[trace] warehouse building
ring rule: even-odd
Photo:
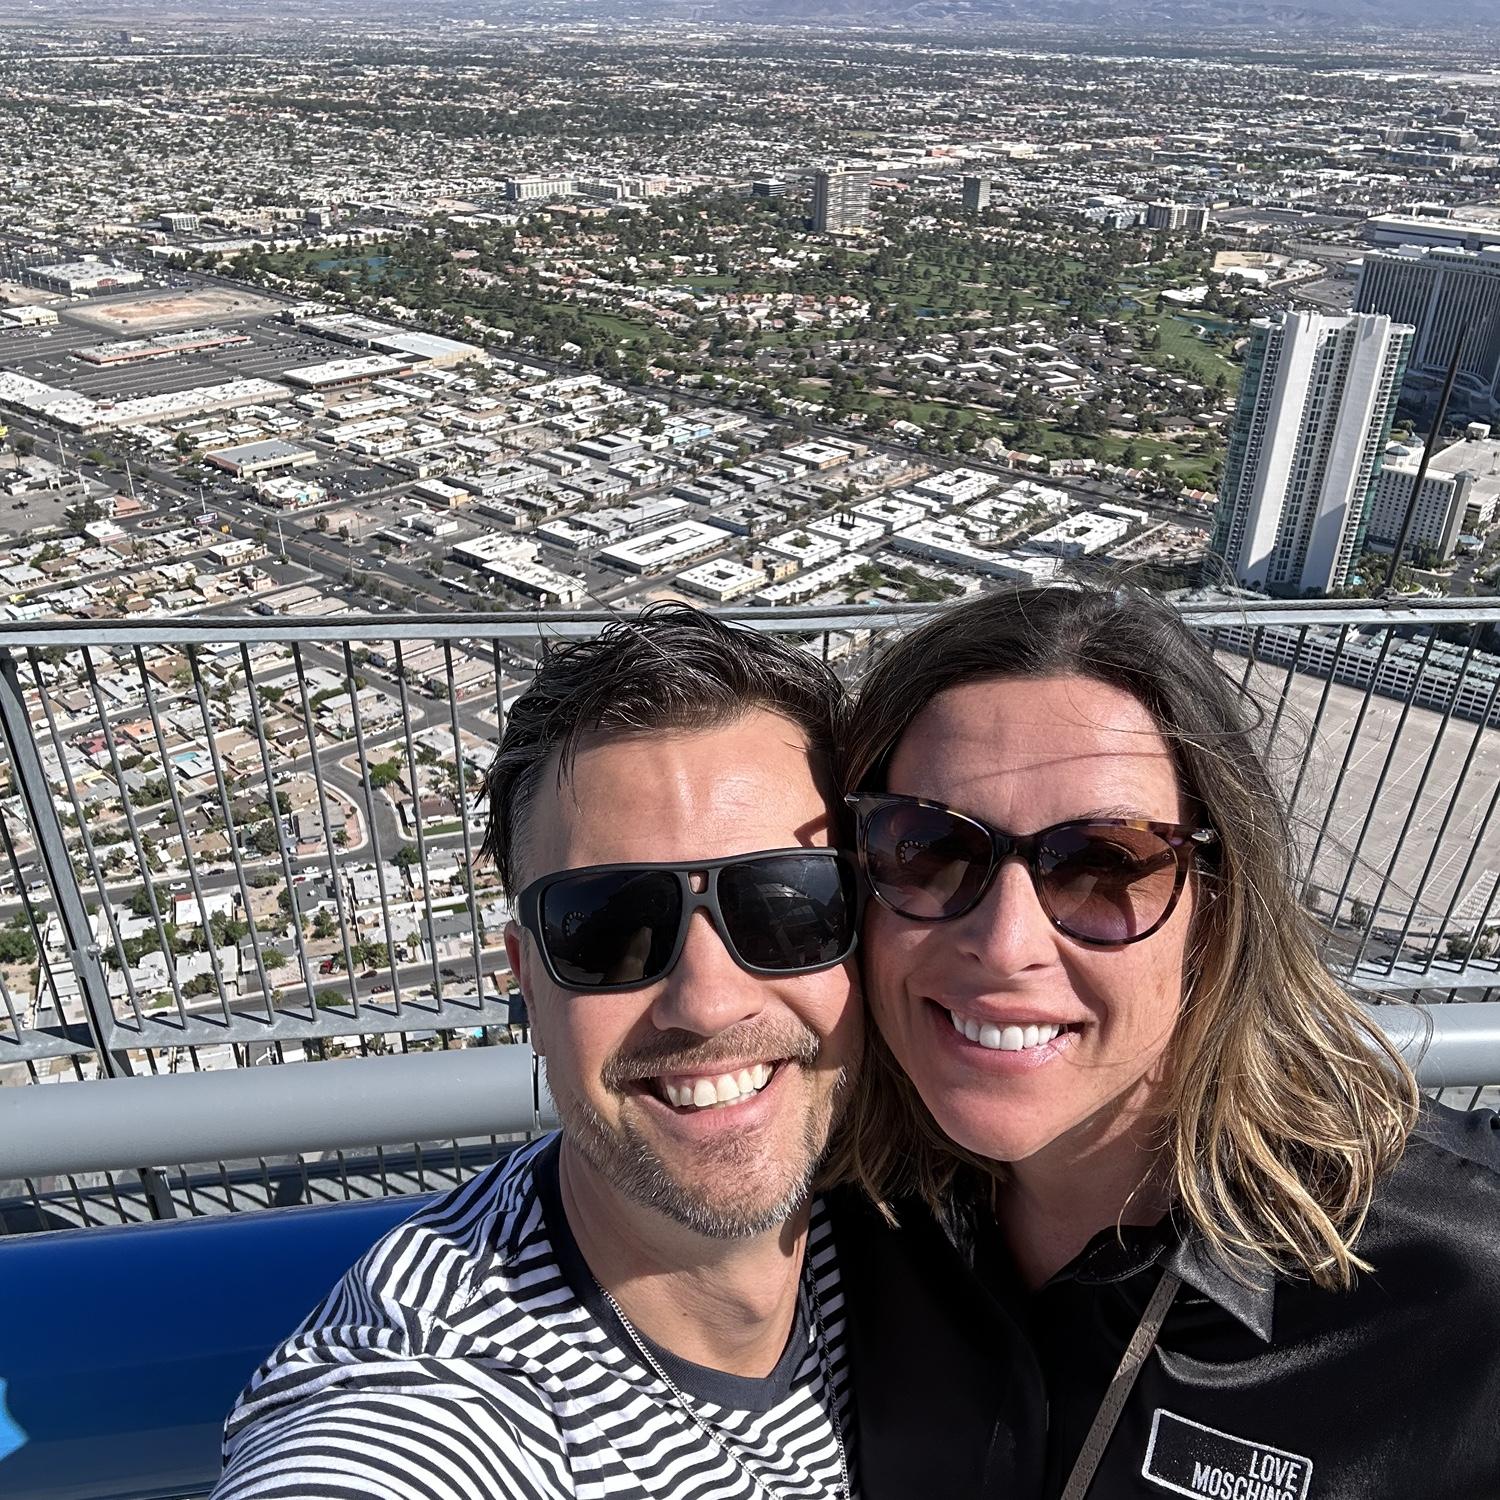
[[[206,461],[240,479],[250,479],[290,472],[320,462],[316,451],[277,439],[250,442],[211,451],[205,454]]]

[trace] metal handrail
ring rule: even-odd
[[[227,616],[200,614],[185,618],[0,622],[0,648],[180,645],[199,643],[248,644],[284,643],[292,637],[307,643],[376,640],[452,640],[471,635],[503,640],[589,637],[621,616],[608,610],[572,611],[446,611],[440,614],[343,612],[335,617]],[[1174,602],[1179,613],[1201,628],[1364,625],[1372,629],[1440,624],[1500,624],[1500,599],[1437,598],[1405,603],[1378,599],[1324,600],[1185,598]],[[931,616],[940,606],[927,604],[761,607],[730,604],[705,611],[722,620],[778,633],[904,628]]]
[[[530,1048],[524,1045],[240,1070],[230,1072],[117,1079],[81,1087],[0,1089],[0,1180],[22,1178],[295,1154],[314,1142],[323,1151],[534,1132],[556,1124],[555,1112]],[[1425,1007],[1380,1005],[1370,1012],[1414,1068],[1424,1089],[1477,1087],[1493,1081],[1495,1058],[1500,1055],[1500,1002]]]
[[[505,958],[491,942],[483,951],[469,900],[473,972],[453,977],[430,940],[423,960],[390,958],[390,985],[359,992],[338,869],[373,859],[380,892],[369,934],[394,930],[380,860],[389,860],[369,770],[376,754],[402,753],[414,788],[413,738],[436,730],[463,766],[453,665],[464,645],[493,669],[493,689],[465,710],[472,733],[495,734],[538,644],[593,635],[619,615],[594,610],[147,619],[0,623],[0,723],[17,801],[30,829],[32,866],[45,874],[66,948],[56,971],[77,982],[86,1023],[25,1032],[0,979],[0,1061],[93,1056],[107,1078],[78,1085],[0,1089],[0,1181],[220,1162],[311,1153],[529,1133],[540,1125],[528,1048],[515,1045],[166,1076],[130,1077],[132,1060],[218,1042],[266,1049],[383,1034],[417,1043],[506,1026],[509,1008],[495,980]],[[344,967],[326,980],[313,973],[298,932],[293,985],[283,1003],[269,987],[261,947],[274,939],[252,921],[239,998],[221,988],[211,1008],[185,1008],[171,969],[172,1004],[153,1010],[131,994],[111,999],[103,963],[119,934],[97,935],[84,902],[105,892],[77,788],[48,781],[77,722],[55,722],[45,682],[48,650],[80,655],[111,753],[110,780],[122,778],[100,685],[139,689],[146,708],[114,707],[113,719],[149,713],[160,760],[166,755],[142,649],[225,646],[249,686],[251,647],[287,647],[296,672],[286,711],[305,727],[306,751],[286,749],[273,768],[255,689],[248,705],[268,789],[286,772],[315,781],[325,828],[329,787],[369,819],[366,853],[305,854],[303,866],[328,867]],[[1311,733],[1345,732],[1329,705],[1332,690],[1362,694],[1345,766],[1376,696],[1402,704],[1375,794],[1334,814],[1340,781],[1323,806],[1299,765],[1292,801],[1325,855],[1321,873],[1309,860],[1309,904],[1334,926],[1330,961],[1357,993],[1479,999],[1500,988],[1500,968],[1477,940],[1500,920],[1500,880],[1485,884],[1497,859],[1489,818],[1500,806],[1491,734],[1500,685],[1500,656],[1478,648],[1482,629],[1500,625],[1500,599],[1293,601],[1206,596],[1177,601],[1184,620],[1244,662],[1243,689],[1276,698],[1268,741],[1286,717],[1311,719]],[[1423,1087],[1480,1089],[1500,1082],[1500,1004],[1374,1005],[1374,1015],[1415,1062]],[[937,609],[927,604],[764,609],[742,605],[708,611],[725,622],[822,641],[825,654],[919,624]],[[1417,709],[1431,711],[1412,765],[1426,757],[1391,849],[1368,867],[1381,879],[1350,885],[1370,833],[1369,804],[1394,793],[1394,745]],[[371,732],[353,699],[351,646],[379,647],[395,642],[395,669],[374,654],[376,680],[399,709],[398,726]],[[353,719],[346,739],[313,730],[302,648],[346,685]],[[441,645],[448,693],[435,709],[408,688],[400,648],[411,641]],[[193,681],[182,696],[209,736],[223,827],[231,818],[199,662],[189,650]],[[417,817],[422,896],[403,899],[435,931],[426,866],[438,845]],[[39,948],[41,932],[2,817],[0,867],[8,870]],[[1464,626],[1468,648],[1398,645],[1400,635]],[[1430,857],[1402,851],[1422,805],[1438,823]],[[1470,771],[1494,796],[1482,820],[1460,833],[1459,809],[1478,804]],[[1446,661],[1452,690],[1416,692],[1427,659]],[[1438,774],[1444,733],[1458,759],[1459,719],[1468,750],[1458,775]],[[462,817],[443,852],[473,863],[469,821]],[[231,837],[232,878],[248,911],[244,878],[253,860]],[[1441,899],[1421,900],[1441,844],[1447,863]],[[140,856],[129,798],[120,798],[129,841],[112,843]],[[186,853],[187,876],[206,928],[200,873]],[[148,1184],[154,1212],[169,1212],[166,1184]],[[314,1002],[325,988],[350,992],[328,1007]],[[1296,678],[1321,686],[1315,711]],[[283,848],[280,883],[294,880]],[[169,781],[178,832],[183,811]],[[71,805],[72,833],[58,819]]]

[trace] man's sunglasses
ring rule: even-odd
[[[938,922],[961,917],[983,900],[1003,861],[1014,856],[1025,862],[1042,909],[1055,927],[1081,944],[1116,947],[1142,940],[1157,931],[1171,916],[1196,853],[1217,842],[1215,833],[1204,828],[1133,819],[1097,818],[1064,821],[1028,835],[1014,835],[938,802],[893,794],[854,795],[845,798],[857,817],[859,854],[871,891],[884,906],[913,921]]]
[[[653,983],[668,974],[679,960],[693,913],[706,910],[733,960],[749,973],[770,976],[810,973],[841,963],[855,948],[858,932],[858,878],[850,856],[831,848],[794,848],[759,852],[707,862],[607,864],[559,871],[530,883],[517,896],[517,920],[535,939],[549,977],[564,989],[594,993],[633,990]]]

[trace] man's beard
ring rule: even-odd
[[[637,1125],[626,1117],[618,1126],[608,1124],[581,1094],[554,1098],[564,1136],[600,1176],[628,1198],[705,1237],[724,1240],[753,1237],[780,1227],[807,1202],[833,1127],[848,1094],[852,1069],[841,1067],[828,1094],[805,1111],[793,1159],[785,1162],[786,1175],[769,1199],[751,1202],[743,1195],[766,1179],[762,1135],[730,1132],[700,1148],[695,1158],[701,1182],[692,1185],[676,1179]],[[724,1064],[750,1057],[780,1059],[777,1069],[797,1068],[810,1072],[821,1053],[821,1042],[811,1030],[757,1023],[705,1041],[682,1031],[663,1033],[649,1047],[614,1055],[601,1071],[601,1083],[619,1098],[627,1097],[625,1085],[672,1074],[713,1076]]]

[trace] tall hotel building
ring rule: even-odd
[[[1382,316],[1291,313],[1253,321],[1206,570],[1206,582],[1220,582],[1227,571],[1238,585],[1280,596],[1323,595],[1344,586],[1363,545],[1372,493],[1390,431],[1413,331]]]
[[[1353,306],[1356,311],[1379,313],[1416,328],[1416,336],[1406,378],[1406,396],[1415,406],[1434,408],[1459,333],[1467,334],[1450,407],[1454,415],[1489,420],[1500,417],[1500,244],[1476,250],[1409,247],[1366,252]]]
[[[867,224],[872,173],[869,169],[840,168],[817,170],[814,175],[812,224],[813,232],[833,234],[862,232]]]

